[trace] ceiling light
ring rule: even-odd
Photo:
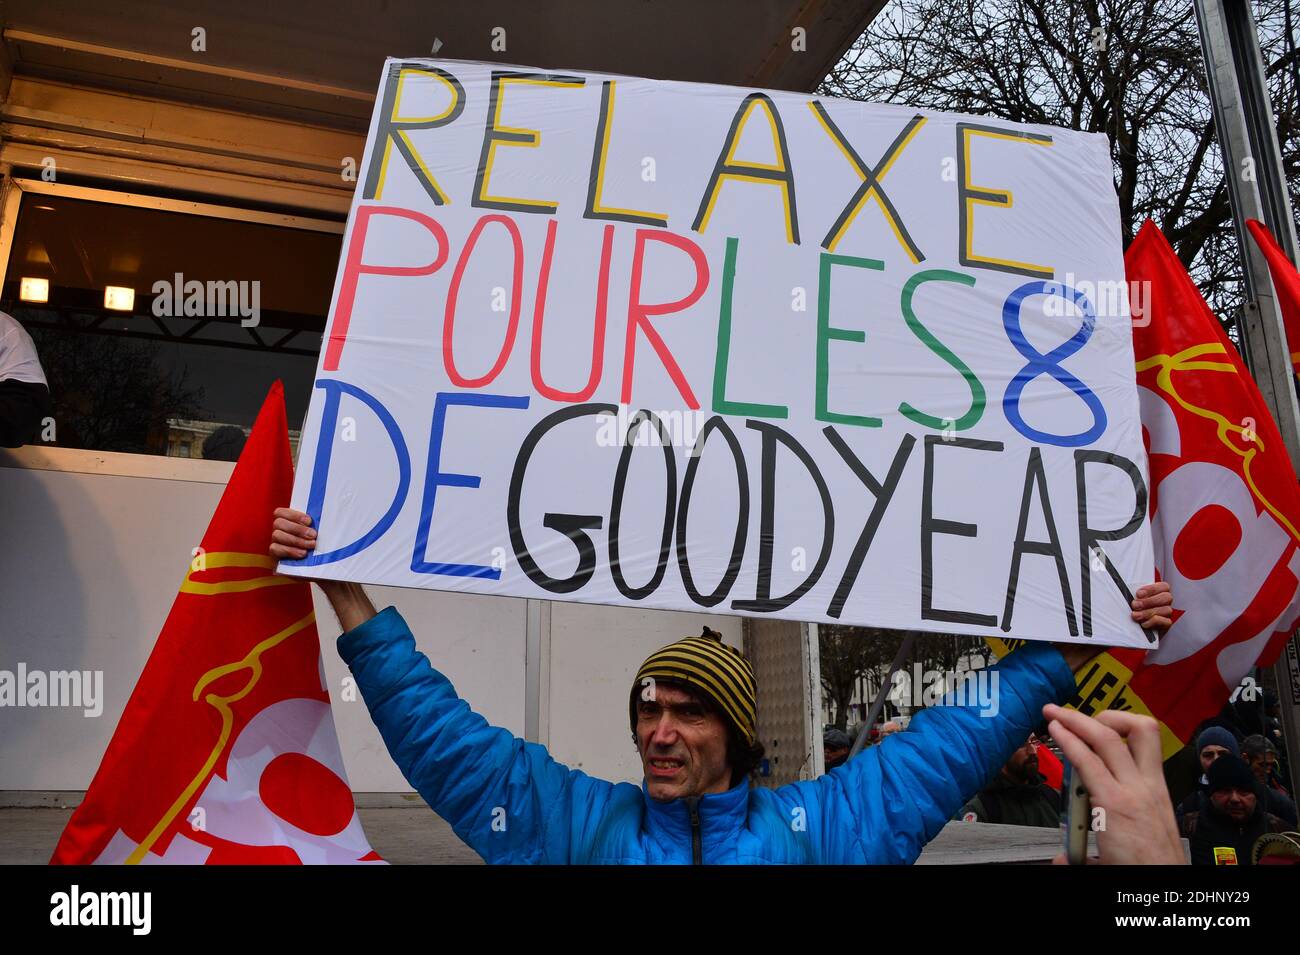
[[[134,289],[128,287],[106,286],[105,290],[104,303],[105,308],[122,311],[133,311],[134,305]]]
[[[22,277],[20,284],[20,300],[25,302],[44,303],[48,302],[49,284],[48,279],[32,277]]]

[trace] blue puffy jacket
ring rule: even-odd
[[[469,846],[490,863],[648,864],[661,863],[787,863],[800,864],[911,863],[967,799],[983,787],[1041,720],[1042,705],[1071,697],[1075,684],[1070,670],[1054,647],[1033,642],[998,665],[1000,689],[998,714],[981,717],[977,707],[931,706],[915,716],[909,727],[820,778],[772,789],[750,788],[745,782],[723,793],[664,803],[651,800],[640,786],[599,780],[555,762],[542,745],[522,741],[474,713],[416,646],[404,619],[392,606],[339,638],[338,649],[352,672],[391,755],[411,785]]]

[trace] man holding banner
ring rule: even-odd
[[[390,753],[409,782],[458,835],[489,863],[594,864],[666,863],[909,864],[962,804],[991,778],[1046,714],[1069,741],[1071,759],[1092,760],[1088,770],[1112,781],[1108,798],[1132,802],[1142,821],[1126,840],[1121,829],[1114,836],[1134,862],[1177,862],[1168,841],[1151,840],[1173,816],[1159,771],[1159,736],[1153,721],[1123,713],[1115,726],[1052,707],[1075,694],[1075,672],[1093,656],[1095,648],[1033,643],[998,663],[1000,699],[994,714],[973,706],[940,705],[925,709],[901,732],[817,779],[770,790],[750,787],[749,776],[763,752],[756,740],[753,671],[743,657],[710,632],[665,646],[644,661],[629,692],[630,724],[644,770],[643,786],[599,780],[558,764],[544,748],[490,725],[458,697],[450,682],[419,652],[404,620],[393,606],[379,613],[358,584],[318,580],[345,631],[337,642]],[[316,547],[316,534],[304,512],[282,507],[275,512],[271,557],[298,560]],[[1168,627],[1173,599],[1166,583],[1139,588],[1131,617],[1150,631]],[[1125,750],[1119,731],[1142,741],[1131,757],[1147,764],[1141,776],[1132,761],[1117,785],[1102,763],[1115,761],[1114,744]]]
[[[1039,724],[1044,706],[1080,695],[1079,709],[1124,708],[1157,717],[1162,750],[1175,749],[1269,643],[1271,653],[1298,616],[1295,475],[1275,465],[1280,445],[1227,362],[1202,358],[1222,353],[1145,229],[1125,263],[1106,137],[1055,128],[764,91],[448,61],[389,60],[384,68],[347,230],[290,507],[275,512],[278,572],[319,582],[346,630],[339,645],[399,766],[431,805],[490,862],[909,861]],[[751,792],[744,781],[756,758],[753,678],[745,661],[704,634],[652,654],[629,693],[629,719],[646,775],[642,788],[595,781],[476,717],[421,654],[396,610],[375,613],[360,584],[966,634],[1020,648],[1000,663],[997,712],[930,706],[909,729],[816,781]],[[1144,743],[1127,764],[1114,756],[1144,723],[1107,724],[1088,738],[1114,780],[1144,779],[1152,764]],[[1168,584],[1136,587],[1154,572],[1192,597],[1175,623]],[[1242,616],[1243,581],[1264,574],[1267,594]],[[1210,387],[1215,410],[1179,390],[1185,375]]]

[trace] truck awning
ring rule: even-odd
[[[87,4],[78,0],[7,0],[4,13],[0,82],[5,90],[15,74],[289,118],[347,130],[364,130],[385,56],[402,56],[481,60],[554,69],[573,68],[659,78],[811,91],[884,5],[885,0],[503,0],[481,3],[444,0],[275,0],[228,0],[125,0],[109,5]]]

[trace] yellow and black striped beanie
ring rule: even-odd
[[[637,672],[629,700],[631,727],[635,736],[637,723],[637,705],[647,680],[664,681],[683,685],[705,697],[739,733],[746,743],[752,745],[756,738],[756,701],[754,671],[751,665],[738,650],[722,642],[720,633],[705,626],[702,635],[683,639],[660,649],[648,657]]]

